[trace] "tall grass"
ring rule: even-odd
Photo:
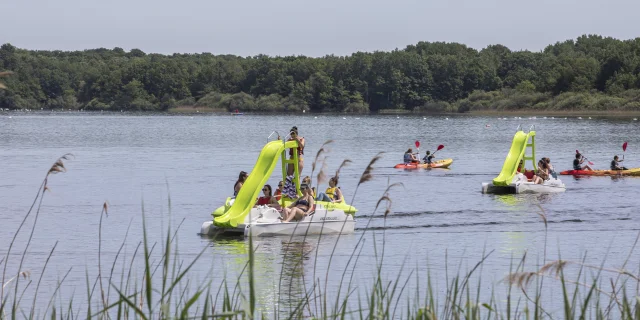
[[[38,293],[42,279],[51,257],[56,254],[57,241],[42,262],[42,270],[32,272],[22,268],[48,187],[48,180],[52,174],[66,172],[64,155],[48,170],[32,204],[7,247],[6,253],[0,260],[3,272],[0,296],[0,319],[34,318],[68,319],[80,318],[115,319],[303,319],[590,319],[640,319],[640,273],[626,269],[639,239],[633,245],[623,265],[618,268],[606,267],[604,258],[601,265],[588,264],[584,261],[547,260],[547,218],[542,206],[539,213],[545,233],[545,249],[542,266],[529,270],[527,254],[514,260],[503,282],[484,284],[482,277],[483,267],[494,251],[486,250],[469,270],[463,271],[461,266],[451,275],[445,258],[445,290],[439,290],[432,272],[428,272],[425,278],[405,261],[390,279],[385,274],[385,245],[387,235],[384,226],[380,232],[368,228],[374,216],[386,219],[392,212],[392,190],[403,185],[387,183],[388,187],[378,201],[373,212],[363,222],[364,230],[352,240],[356,241],[345,265],[338,269],[332,265],[341,236],[292,237],[285,241],[282,268],[279,273],[278,298],[270,312],[258,300],[255,239],[249,237],[246,262],[235,277],[227,278],[216,285],[209,279],[197,282],[191,273],[208,247],[203,248],[193,259],[184,262],[180,256],[176,235],[181,226],[174,227],[169,223],[158,242],[151,240],[147,231],[144,202],[142,206],[142,238],[130,256],[123,254],[129,228],[108,270],[102,267],[102,225],[107,222],[109,208],[105,202],[99,215],[97,276],[85,271],[86,292],[83,298],[62,297],[59,292],[72,268],[65,273],[49,297],[40,297]],[[321,240],[335,241],[324,274],[318,265],[317,250],[311,279],[297,273],[314,252],[304,243]],[[358,283],[353,277],[358,271],[365,243],[371,240],[376,264],[371,268],[372,276],[367,284]],[[381,155],[377,154],[363,172],[356,188],[374,178],[374,165]],[[33,225],[26,243],[15,242],[27,220],[33,215]],[[545,295],[549,288],[561,291],[561,302],[553,305]],[[24,246],[19,260],[10,254],[15,246]],[[29,289],[34,300],[26,303],[23,297]],[[34,286],[30,277],[34,273],[41,273]],[[502,283],[507,287],[504,295],[496,290]],[[337,285],[329,286],[329,278],[337,276]],[[299,280],[302,288],[298,292],[294,287],[294,282]],[[168,205],[171,214],[171,201],[169,196]],[[294,297],[285,301],[284,296]],[[19,270],[13,273],[6,270]]]

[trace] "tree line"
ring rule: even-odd
[[[126,51],[121,48],[77,51],[47,51],[19,49],[8,43],[0,46],[0,71],[14,71],[4,82],[7,88],[0,91],[0,107],[14,109],[28,108],[33,109],[139,110],[160,111],[182,106],[194,106],[216,109],[252,111],[376,112],[386,109],[462,112],[479,109],[547,108],[572,109],[583,107],[640,109],[640,39],[622,40],[594,35],[586,35],[550,45],[540,52],[513,51],[502,45],[491,45],[479,51],[460,43],[422,42],[389,52],[358,52],[348,56],[327,56],[316,58],[301,56],[272,57],[264,55],[245,57],[231,55],[195,54],[148,54],[138,49]],[[574,101],[570,103],[558,103],[557,98]]]

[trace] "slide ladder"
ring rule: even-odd
[[[531,127],[528,133],[524,133],[519,126],[514,136],[511,147],[508,153],[499,176],[492,180],[495,186],[507,186],[512,183],[513,179],[516,174],[520,160],[525,159],[525,167],[527,160],[531,161],[534,169],[536,171],[535,152],[535,131],[533,130],[534,126]],[[526,154],[527,147],[530,148],[530,156]]]

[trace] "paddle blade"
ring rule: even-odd
[[[440,145],[437,147],[437,151],[438,151],[444,148],[444,145]]]
[[[588,161],[588,164],[592,166],[594,165],[594,163],[590,161]]]
[[[623,152],[626,151],[627,147],[627,142],[624,142],[622,146]]]
[[[421,147],[420,146],[420,143],[417,139],[415,142],[416,149],[417,148]]]
[[[580,154],[580,153],[576,148],[576,154]]]

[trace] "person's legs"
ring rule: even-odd
[[[316,199],[318,201],[324,201],[331,202],[331,199],[324,193],[319,193]]]
[[[284,221],[285,222],[289,222],[299,215],[303,215],[304,212],[299,208],[295,207],[293,209],[292,207]]]
[[[282,216],[283,220],[286,220],[288,217],[290,213],[291,209],[292,208],[284,207],[282,210]]]

